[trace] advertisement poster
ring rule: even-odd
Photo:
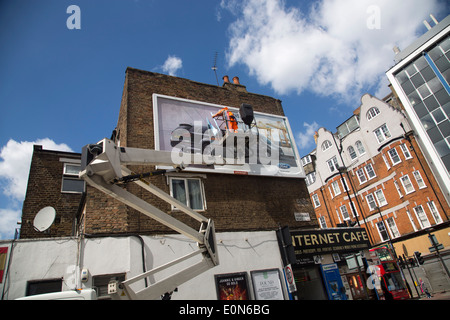
[[[266,270],[252,271],[251,274],[255,298],[257,300],[284,300],[282,285],[280,278],[280,274],[278,269],[269,269],[271,270]]]
[[[227,274],[215,275],[216,288],[218,300],[250,300],[249,296],[247,282],[247,274],[245,272],[241,273]]]
[[[153,94],[153,107],[155,138],[155,150],[171,151],[175,158],[186,166],[186,170],[200,172],[293,177],[305,177],[298,153],[288,121],[286,117],[271,115],[252,111],[253,116],[250,125],[241,116],[240,109],[178,98]]]

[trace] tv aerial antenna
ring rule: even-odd
[[[217,84],[219,87],[219,83],[217,75],[217,62],[218,52],[216,51],[214,55],[214,63],[212,69],[214,71],[216,79]]]

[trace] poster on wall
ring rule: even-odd
[[[252,107],[248,105],[241,109],[184,99],[161,95],[153,93],[153,106],[155,146],[156,150],[170,151],[175,163],[183,163],[188,171],[213,172],[220,173],[293,177],[305,177],[289,123],[287,118],[253,111]],[[251,113],[250,117],[245,112]]]
[[[266,270],[251,271],[251,276],[253,285],[254,295],[256,300],[284,300],[282,285],[280,278],[280,273],[278,269],[269,269]]]
[[[247,273],[243,272],[241,273],[225,274],[215,275],[215,280],[218,300],[250,300],[249,295],[247,283]]]

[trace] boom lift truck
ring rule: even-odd
[[[211,268],[219,264],[215,234],[214,222],[188,207],[157,187],[142,180],[143,177],[166,173],[172,171],[181,171],[184,167],[184,163],[174,163],[172,152],[135,148],[118,147],[112,140],[104,139],[97,144],[84,146],[82,154],[82,170],[79,175],[90,185],[163,224],[197,242],[198,250],[166,264],[119,283],[109,283],[108,293],[118,293],[118,286],[125,290],[127,299],[157,299],[166,293],[174,291],[178,286]],[[200,227],[198,231],[169,215],[119,186],[118,184],[132,182],[177,208],[200,223]],[[202,255],[201,261],[150,285],[142,290],[136,290],[131,287],[136,282],[184,262],[197,255]],[[172,166],[174,169],[160,170],[145,174],[133,174],[126,166],[128,165],[141,165]]]

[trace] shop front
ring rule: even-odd
[[[299,300],[336,300],[359,299],[374,299],[374,293],[367,286],[367,280],[370,275],[366,272],[369,255],[370,241],[364,228],[333,228],[331,229],[317,229],[294,231],[290,231],[291,241],[288,246],[292,253],[290,258],[297,290],[296,295]]]

